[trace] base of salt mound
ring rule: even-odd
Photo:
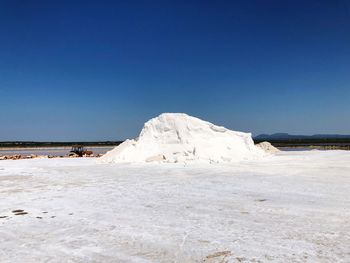
[[[127,140],[101,157],[99,161],[105,163],[129,163],[152,162],[168,162],[172,163],[193,161],[214,163],[227,162],[255,159],[265,155],[263,150],[255,146],[250,133],[239,132],[230,130],[182,113],[165,113],[146,122],[138,138],[130,140]]]

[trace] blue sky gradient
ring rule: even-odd
[[[350,134],[350,124],[348,116],[350,112],[350,1],[166,1],[33,1],[0,0],[0,141],[5,140],[117,140],[136,136],[146,120],[163,112],[185,112],[231,129],[251,132],[256,135],[262,133],[287,132],[297,134],[332,133]]]

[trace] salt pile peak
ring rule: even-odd
[[[255,146],[250,133],[239,132],[230,130],[182,113],[164,113],[146,122],[138,138],[130,140],[127,140],[100,158],[100,162],[111,163],[166,162],[178,162],[197,161],[213,163],[226,162],[232,162],[253,159],[264,155],[264,151]]]

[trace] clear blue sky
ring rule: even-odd
[[[332,133],[350,134],[350,1],[284,1],[277,0],[235,1],[62,1],[0,0],[0,140],[90,140],[123,139],[136,136],[145,121],[163,112],[184,112],[235,130],[249,131],[256,135],[262,133],[286,132],[299,134]]]

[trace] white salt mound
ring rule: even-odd
[[[130,140],[127,140],[100,158],[100,162],[107,163],[128,163],[151,162],[179,162],[196,161],[213,163],[226,162],[233,162],[258,158],[264,155],[264,151],[255,146],[250,133],[246,133],[233,131],[227,129],[182,113],[165,113],[146,122],[138,138]]]
[[[273,146],[270,142],[265,141],[257,144],[255,145],[258,147],[267,153],[276,153],[280,151],[280,150]]]

